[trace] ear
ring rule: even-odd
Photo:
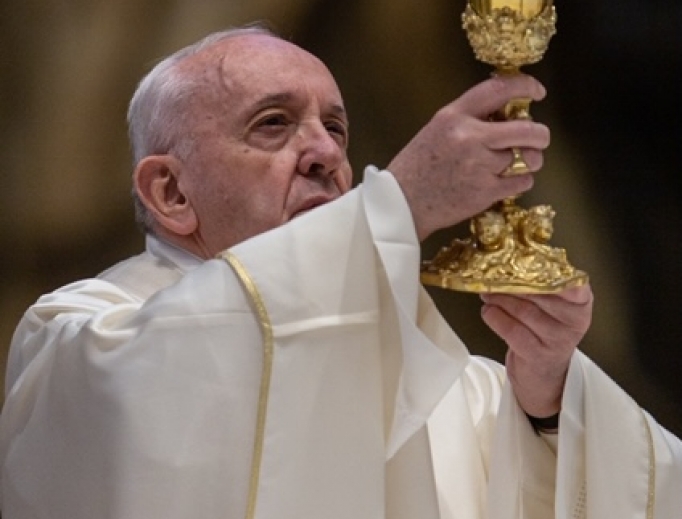
[[[134,186],[139,197],[148,210],[154,217],[158,225],[173,234],[185,236],[193,233],[197,227],[197,216],[184,190],[179,178],[182,172],[182,162],[170,155],[154,155],[146,157],[139,162],[135,170],[133,177]]]

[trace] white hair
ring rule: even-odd
[[[144,158],[150,155],[173,152],[181,158],[187,157],[191,150],[191,143],[187,136],[188,129],[185,125],[188,115],[185,109],[185,103],[196,91],[201,84],[194,78],[187,74],[179,74],[177,66],[180,62],[228,38],[249,34],[261,34],[275,37],[279,37],[261,23],[229,29],[211,34],[196,42],[168,56],[158,63],[140,82],[131,100],[127,116],[129,137],[134,167]],[[146,233],[153,233],[155,220],[142,202],[135,188],[132,191],[135,208],[135,217],[139,227]]]

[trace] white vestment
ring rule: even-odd
[[[419,285],[419,247],[409,209],[392,175],[369,168],[364,184],[336,201],[232,248],[224,258],[203,262],[150,237],[146,253],[115,266],[95,279],[77,282],[45,296],[28,310],[14,337],[8,365],[6,400],[0,421],[1,502],[3,519],[187,519],[252,519],[539,519],[682,518],[682,443],[658,425],[582,354],[575,354],[566,382],[559,435],[555,444],[535,434],[505,381],[503,367],[469,355]]]

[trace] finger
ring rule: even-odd
[[[593,301],[593,294],[590,285],[587,284],[582,286],[572,287],[554,294],[515,294],[511,295],[507,294],[495,294],[493,293],[481,294],[482,300],[487,303],[499,304],[507,299],[523,299],[532,302],[545,311],[556,318],[563,313],[568,312],[574,313],[577,308],[582,307],[586,308],[592,305]]]
[[[483,293],[479,295],[484,302],[493,302],[497,299],[504,298],[513,298],[540,301],[545,300],[549,301],[556,300],[562,300],[568,303],[579,304],[591,303],[593,299],[593,294],[589,283],[581,286],[574,286],[553,294],[529,294],[517,293],[513,294],[493,293]]]
[[[564,330],[569,334],[577,333],[581,334],[585,332],[589,326],[591,319],[592,293],[588,286],[570,289],[558,294],[545,295],[503,294],[482,294],[481,299],[488,305],[493,305],[503,309],[510,315],[530,326],[538,326],[536,333],[543,336],[552,334]],[[547,326],[538,322],[543,314]]]
[[[486,145],[492,150],[504,150],[512,148],[526,148],[540,150],[544,150],[549,146],[551,134],[549,128],[544,124],[528,120],[509,120],[511,121],[488,122]]]
[[[569,302],[577,304],[583,304],[592,303],[594,298],[592,290],[589,284],[575,287],[571,287],[555,295]]]
[[[544,163],[544,156],[542,152],[534,149],[522,148],[517,148],[520,154],[525,163],[528,167],[529,172],[536,172],[540,170]],[[496,167],[491,170],[492,173],[499,176],[503,174],[512,163],[514,159],[514,155],[511,149],[505,149],[496,153]]]
[[[511,76],[495,76],[478,84],[461,95],[455,102],[459,109],[477,117],[483,119],[504,107],[510,100],[520,98],[529,98],[536,101],[543,99],[546,93],[544,86],[533,77],[523,74]]]
[[[526,326],[513,316],[500,307],[485,305],[481,311],[482,318],[486,325],[508,345],[512,349],[524,358],[528,358],[531,354],[530,352],[537,351],[544,348],[543,342],[539,336],[530,328]]]
[[[494,309],[501,311],[505,317],[504,321],[510,319],[512,323],[505,323],[509,325],[506,329],[509,333],[518,332],[513,325],[531,330],[533,334],[540,342],[545,343],[548,336],[555,336],[561,333],[565,326],[542,308],[533,302],[522,298],[511,297],[507,297],[499,300],[497,304],[486,304],[482,311],[487,314]]]
[[[583,333],[587,331],[591,322],[593,299],[591,289],[583,290],[577,287],[564,293],[545,298],[541,298],[533,302],[546,313],[565,326]]]
[[[543,150],[550,144],[550,130],[544,125],[528,121],[486,122],[467,117],[464,122],[459,123],[458,131],[451,135],[452,147],[459,146],[463,151],[460,155],[460,159],[464,160],[468,157],[486,171],[494,175],[498,175],[508,167],[513,158],[512,148],[519,149],[531,172],[538,171],[543,165]]]
[[[503,308],[492,306],[487,306],[482,309],[482,317],[487,326],[502,339],[515,354],[547,373],[554,373],[559,366],[559,371],[563,370],[562,366],[572,355],[582,335],[551,322],[546,316],[538,319],[530,318],[531,325],[526,324],[516,316],[508,314]]]

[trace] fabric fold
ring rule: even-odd
[[[432,411],[461,374],[466,365],[468,354],[463,344],[453,332],[435,342],[425,334],[419,313],[435,307],[419,282],[420,250],[411,213],[400,187],[391,173],[371,166],[366,169],[364,184],[365,188],[364,207],[382,265],[386,272],[398,319],[402,357],[402,368],[398,384],[392,425],[387,445],[387,459],[391,458],[426,422]],[[432,329],[448,329],[444,321],[436,322],[429,321],[426,327]],[[430,318],[439,321],[431,312]]]

